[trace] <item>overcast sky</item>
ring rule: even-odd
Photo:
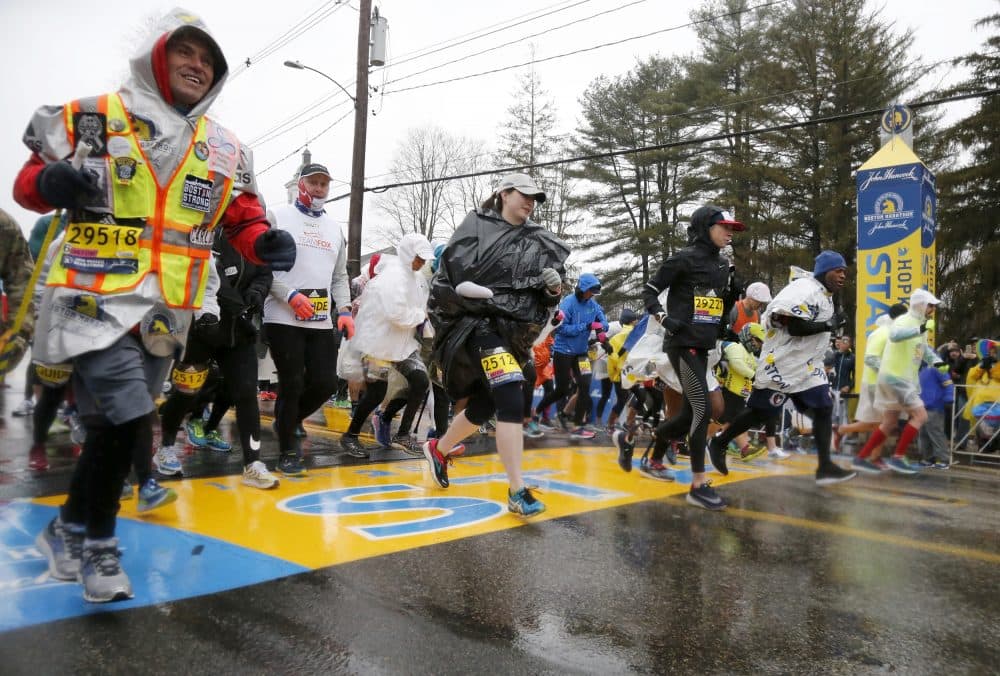
[[[639,57],[693,53],[698,47],[693,29],[684,27],[697,0],[507,0],[503,2],[472,0],[386,0],[375,3],[390,26],[388,67],[372,71],[371,84],[387,91],[530,61],[533,46],[536,60],[671,27],[680,29],[538,64],[534,67],[557,105],[560,133],[574,129],[578,118],[578,97],[596,76],[625,74]],[[203,16],[228,58],[232,75],[212,114],[249,144],[310,106],[315,109],[284,134],[253,145],[260,189],[270,204],[284,200],[284,183],[299,164],[299,153],[278,162],[308,140],[315,161],[325,162],[336,180],[332,193],[348,192],[353,135],[350,101],[334,86],[317,74],[282,67],[285,60],[298,60],[328,74],[353,92],[358,19],[356,0],[322,18],[295,39],[245,69],[239,67],[313,12],[328,13],[336,4],[319,0],[221,0],[183,5]],[[5,94],[0,113],[0,182],[9,187],[28,154],[20,138],[35,107],[115,90],[127,73],[127,60],[149,20],[179,3],[136,0],[108,5],[62,0],[2,0],[0,23],[6,29],[0,48]],[[512,92],[523,82],[527,67],[370,99],[377,116],[368,118],[367,186],[388,182],[393,151],[407,128],[434,123],[454,132],[491,142],[505,116]],[[986,33],[972,29],[974,21],[1000,9],[997,0],[881,0],[884,16],[916,31],[915,51],[928,63],[978,50]],[[424,57],[392,65],[439,43],[557,10],[549,16]],[[8,187],[0,203],[28,231],[37,216],[14,204]],[[926,89],[958,80],[964,73],[945,64],[926,81]],[[498,45],[505,47],[410,78],[404,76]],[[373,207],[373,194],[365,193],[365,224],[384,218]],[[333,217],[346,223],[347,199],[330,207]],[[612,9],[616,11],[555,31],[559,25]],[[346,117],[323,135],[317,135],[345,113]],[[315,102],[335,91],[338,95],[320,105]],[[519,42],[515,41],[543,30],[545,35]]]

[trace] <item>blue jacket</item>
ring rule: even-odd
[[[560,309],[564,314],[563,322],[555,331],[553,351],[560,354],[578,355],[587,354],[592,322],[601,321],[603,331],[607,331],[608,325],[603,309],[593,298],[580,302],[575,293],[564,298],[560,305]]]
[[[935,368],[922,364],[919,374],[919,378],[921,390],[921,398],[926,409],[942,411],[954,401],[954,386],[948,373],[942,373]]]

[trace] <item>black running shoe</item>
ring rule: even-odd
[[[707,448],[710,459],[713,466],[718,472],[724,476],[728,475],[728,469],[726,463],[726,454],[725,449],[720,442],[720,436],[715,436],[709,442]]]
[[[627,431],[620,429],[616,429],[612,435],[612,440],[618,451],[618,464],[621,469],[626,472],[631,472],[632,468],[632,460],[634,452],[634,443],[629,440]]]
[[[359,440],[358,436],[350,434],[344,434],[341,438],[341,448],[351,456],[357,458],[368,458],[369,456],[368,452],[363,448]]]
[[[422,449],[423,454],[429,465],[434,482],[441,488],[447,488],[449,484],[448,472],[447,468],[448,460],[438,451],[438,439],[432,439],[423,444]]]

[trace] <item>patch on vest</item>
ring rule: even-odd
[[[189,174],[185,177],[184,182],[181,203],[182,207],[205,213],[210,212],[212,192],[212,182]]]
[[[86,112],[73,113],[73,124],[76,148],[82,142],[86,142],[92,147],[91,154],[95,156],[102,156],[106,154],[107,148],[106,115],[100,113]]]
[[[212,245],[214,238],[214,231],[202,226],[194,227],[190,232],[189,237],[190,242],[193,244],[204,247],[209,247]]]

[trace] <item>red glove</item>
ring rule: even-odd
[[[607,334],[600,330],[597,334],[597,340],[602,343],[604,343],[607,339]]]
[[[561,310],[557,310],[554,314],[551,320],[552,326],[557,327],[561,324],[564,318],[564,314]]]
[[[604,326],[602,322],[598,321],[595,321],[590,324],[590,329],[597,331],[602,331]]]
[[[301,320],[307,320],[313,317],[315,313],[311,302],[301,293],[297,291],[293,291],[290,295],[287,302],[295,314],[296,317]]]
[[[337,329],[348,339],[354,338],[355,328],[354,320],[350,312],[344,311],[338,315],[337,324]]]

